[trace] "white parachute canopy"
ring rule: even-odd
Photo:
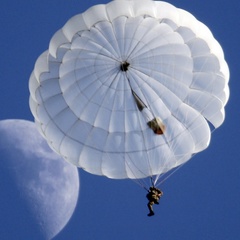
[[[91,173],[117,179],[126,178],[143,178],[164,173],[186,162],[194,154],[208,147],[210,140],[212,127],[218,128],[224,121],[224,109],[229,97],[229,90],[228,86],[229,72],[222,49],[207,27],[196,19],[189,13],[165,2],[146,0],[116,0],[104,5],[95,5],[85,12],[71,18],[51,39],[49,49],[38,58],[29,81],[30,91],[30,107],[40,131],[53,149],[71,163]]]

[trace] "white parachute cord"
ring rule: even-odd
[[[167,172],[163,174],[159,175],[159,177],[155,179],[155,186],[157,187],[161,185],[162,184],[176,172],[184,165],[188,162],[186,162],[178,166],[169,174],[167,173],[169,172]],[[162,179],[164,180],[159,181],[161,182],[157,182],[160,178],[161,177],[166,176],[164,175],[168,175]]]
[[[157,176],[154,182],[154,179],[153,172],[150,162],[150,158],[148,150],[146,153],[147,153],[148,157],[147,156],[148,162],[147,160],[148,164],[148,167],[151,174],[152,175],[148,176],[150,180],[150,184],[151,186],[155,186],[155,185],[157,181],[158,177]],[[147,106],[147,108],[150,112],[152,114],[153,118],[156,117],[157,117],[154,113],[148,101],[146,102],[148,103],[143,102],[143,104]],[[164,136],[160,136],[164,138],[166,143],[170,149],[172,148],[169,141],[167,141],[166,137],[163,133],[162,135]],[[142,101],[138,96],[132,89],[129,77],[127,75],[127,77],[129,84],[130,87],[133,93],[137,95],[137,96],[140,100],[141,101]],[[146,141],[147,141],[145,137],[144,136],[143,134],[143,138],[145,146],[146,148]],[[137,167],[136,165],[135,167],[142,173]],[[138,116],[140,117],[140,113]],[[145,99],[147,100],[146,97]],[[154,133],[153,136],[154,138]],[[141,127],[142,129],[142,126]]]
[[[152,180],[153,174],[152,175],[153,172],[150,164],[149,157],[150,159],[148,151],[146,150],[147,157],[148,161],[147,160],[149,170],[151,174],[150,177]],[[142,136],[145,148],[147,149],[147,142],[146,144],[147,140],[145,134],[144,136],[144,132],[142,129]],[[128,75],[126,73],[126,77],[128,81],[130,88],[133,94],[136,94],[137,98],[139,96],[133,91],[130,80]],[[141,112],[138,108],[137,104],[136,102],[136,107],[138,111],[138,116],[139,122],[141,125],[141,121],[140,117],[142,116],[143,117],[142,113]],[[142,173],[144,172],[140,171],[136,165],[135,167]],[[142,126],[144,125],[139,126],[141,127],[141,129],[145,128]],[[142,103],[145,105],[145,104],[143,101]],[[139,99],[142,101],[140,98]],[[146,177],[148,177],[147,175]],[[134,98],[134,95],[133,96]]]
[[[187,163],[189,162],[187,161],[182,164],[178,166],[168,175],[167,174],[169,173],[167,172],[163,174],[157,175],[154,184],[155,182],[156,187],[161,185],[162,184],[175,173]],[[164,179],[159,182],[156,182],[162,177],[164,176],[167,175]],[[211,133],[212,135],[215,132],[216,128],[212,130]],[[194,153],[189,160],[193,158],[197,153]]]
[[[134,172],[131,168],[128,162],[129,161],[125,161],[128,167],[132,174],[135,178],[129,178],[132,180],[136,183],[141,187],[148,191],[148,188],[147,188],[145,183],[143,179],[139,178],[137,178]],[[142,173],[136,166],[135,167]],[[130,156],[128,156],[129,158],[130,160]]]
[[[142,180],[145,178],[138,178],[136,173],[133,169],[133,167],[141,173],[141,175],[145,176],[146,179],[147,177],[148,179],[149,175],[145,175],[147,174],[139,169],[139,168],[134,162],[131,158],[129,154],[128,155],[128,159],[125,159],[125,163],[127,167],[131,172],[134,177],[135,178],[129,178],[131,179],[137,183],[137,184],[143,188],[148,191],[148,190],[144,181]],[[119,69],[119,74],[120,72],[120,71],[127,72],[129,65],[129,63],[127,62],[122,62]],[[127,78],[128,83],[133,95],[133,97],[135,97],[134,94],[136,94],[132,89],[131,84],[129,78],[127,74],[125,74],[126,80]],[[137,105],[137,103],[136,102],[136,107],[138,115],[139,122],[141,123],[141,115]],[[146,137],[143,133],[143,130],[142,133],[143,142],[145,146],[146,149]],[[141,129],[143,129],[143,126],[141,126]],[[146,153],[148,154],[147,150]],[[128,161],[129,158],[129,163]],[[148,163],[149,165],[149,160]],[[152,170],[151,171],[152,173]]]
[[[145,103],[144,101],[144,103],[147,107],[148,111],[150,112],[153,117],[153,119],[157,117],[160,117],[158,116],[157,116],[152,108],[151,104],[148,103],[152,101],[148,101],[147,97],[145,96],[143,92],[142,93],[144,96],[147,102]],[[151,173],[150,179],[151,181],[151,185],[153,185],[153,187],[156,183],[156,178],[154,182],[153,178],[154,176],[153,173],[153,172],[150,162],[149,158],[150,159],[149,153],[147,151],[148,157],[148,161],[149,169]],[[171,150],[171,146],[169,142],[169,140],[168,142],[164,133],[160,136],[164,138],[166,143]],[[131,84],[129,79],[128,80],[131,88]],[[155,132],[152,136],[154,137],[155,136]],[[138,71],[140,70],[133,68],[137,71]],[[153,155],[152,157],[154,157]]]

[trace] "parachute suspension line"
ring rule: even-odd
[[[127,74],[128,69],[129,71],[130,63],[126,61],[122,61],[124,62],[120,62],[120,66],[119,71],[125,72],[125,76],[128,82],[133,96],[139,111],[141,112],[144,108],[148,108],[147,107],[144,103],[133,90],[131,85],[130,80]],[[132,173],[135,178],[135,182],[143,188],[148,191],[145,184],[143,183],[144,181],[141,182],[136,176],[130,165],[127,161],[125,161],[128,167]],[[147,178],[148,176],[136,166],[136,164],[131,160],[130,156],[128,156],[133,166],[142,174]],[[142,135],[144,142],[145,148],[146,146],[146,140],[144,134],[142,134]],[[152,171],[149,160],[148,161],[148,163],[151,174],[152,172]],[[140,116],[138,113],[139,122],[141,122],[140,117]],[[141,128],[142,129],[143,129],[142,125]],[[148,152],[146,152],[147,154],[148,156]],[[152,180],[152,175],[151,178]],[[149,155],[148,158],[149,159]]]
[[[169,142],[165,134],[160,135],[162,136],[165,142],[169,149],[173,149],[173,145],[172,147],[171,142],[170,140]],[[157,183],[157,182],[160,177],[165,175],[167,173],[162,173],[164,174],[159,174],[155,176],[154,185],[155,187],[156,185],[156,187],[160,185],[160,183]],[[168,130],[169,132],[169,129]]]
[[[151,122],[158,118],[157,116],[152,109],[150,104],[146,105],[135,92],[131,88],[132,92],[133,95],[136,102],[138,108],[140,112],[145,108],[151,113],[152,117],[152,118],[148,120],[151,120]],[[156,176],[154,181],[153,174],[153,173],[149,159],[150,159],[149,153],[147,152],[148,157],[148,161],[149,169],[151,173],[150,180],[150,185],[154,187],[157,181],[157,176]],[[163,133],[164,133],[165,129],[165,127],[162,123],[163,129],[161,129],[160,135],[163,135],[164,138],[166,139],[166,138]],[[129,83],[130,87],[131,87],[131,84],[129,78],[128,79]],[[153,127],[149,125],[149,122],[147,122],[148,126],[151,128]],[[169,146],[170,149],[170,144],[165,140]],[[154,133],[156,134],[155,130]],[[159,124],[158,121],[157,124]],[[159,134],[158,132],[157,134]],[[151,139],[153,139],[152,137]],[[152,157],[154,157],[153,155]]]
[[[176,167],[176,169],[170,173],[167,177],[163,178],[163,180],[158,183],[157,186],[161,184],[165,181],[177,171],[184,165],[188,162],[187,161],[183,163]],[[163,173],[165,174],[161,174],[156,177],[155,183],[156,183],[158,179],[162,176],[166,175],[168,173]],[[216,128],[212,129],[211,128],[210,126],[210,131],[212,135],[215,132]],[[171,147],[169,142],[165,139],[165,141],[168,145],[170,149],[170,147]],[[196,120],[198,116],[202,115],[203,109],[202,112],[201,110],[196,118]],[[193,153],[191,157],[189,158],[192,158],[198,153]],[[195,103],[200,99],[200,95],[195,101]],[[205,105],[207,106],[209,103],[209,102]],[[186,131],[189,128],[185,128]],[[164,139],[165,137],[163,133],[163,135]],[[194,120],[191,122],[194,123]],[[186,153],[183,157],[186,155],[187,155]],[[205,109],[205,108],[206,107],[202,108]]]
[[[143,112],[141,111],[145,108],[149,108],[147,106],[133,90],[131,85],[130,80],[126,71],[126,77],[128,81],[131,91],[137,107],[139,111],[139,112]],[[147,160],[149,170],[151,174],[151,180],[152,178],[152,172],[153,172],[150,164],[149,157],[150,159],[148,151],[146,151],[148,162]],[[147,140],[143,133],[143,130],[142,131],[142,136],[145,147],[147,150]],[[139,171],[140,172],[145,175],[145,173],[144,173],[134,164],[137,170],[138,169]],[[141,123],[140,114],[138,114],[139,122],[140,123]],[[142,130],[143,128],[142,124],[141,127]]]
[[[138,168],[133,161],[132,162],[130,156],[129,158],[130,160],[133,165],[138,171],[144,175],[146,176],[144,177],[148,177],[145,173]],[[125,162],[127,163],[127,165],[131,171],[134,176],[136,177],[136,176],[128,163],[129,162]]]
[[[143,180],[136,177],[136,175],[132,169],[131,168],[128,162],[129,161],[125,161],[132,174],[135,178],[134,179],[132,178],[133,181],[139,185],[139,186],[148,191],[147,187],[145,186],[147,185],[145,185]],[[138,170],[139,171],[141,172],[136,166],[135,166]],[[129,155],[128,154],[129,159],[131,159]]]
[[[156,184],[157,179],[161,176],[160,175],[157,177],[155,181],[156,187],[160,186],[162,184],[175,173],[187,163],[189,162],[187,161],[182,164],[178,166],[167,176],[162,180]],[[212,135],[216,130],[216,128],[212,130],[211,133]],[[191,157],[192,158],[198,153],[194,153]],[[161,175],[163,176],[167,174],[166,172],[165,174]]]
[[[148,188],[145,186],[149,186],[149,184],[146,184],[146,183],[143,179],[137,178],[135,172],[134,174],[133,168],[137,169],[141,174],[145,176],[145,178],[149,179],[149,177],[151,181],[151,185],[154,185],[152,170],[149,159],[149,155],[148,152],[146,152],[147,156],[147,163],[149,171],[151,175],[150,176],[148,175],[140,169],[139,168],[134,162],[134,160],[133,162],[129,156],[130,162],[129,164],[126,160],[126,162],[128,167],[132,173],[135,178],[134,180],[139,183],[142,187],[148,191]],[[143,134],[143,138],[145,146],[146,146],[146,140]],[[129,165],[132,164],[132,166]]]
[[[131,85],[130,80],[128,76],[126,76],[130,87],[132,92],[133,97],[136,103],[137,109],[138,107],[139,112],[142,112],[144,108],[148,109],[147,105],[143,102],[140,98],[133,90]],[[152,168],[150,164],[150,159],[149,161],[150,157],[148,151],[146,151],[147,159],[148,168],[150,173],[150,177],[152,180],[153,174]],[[142,131],[142,136],[145,148],[146,150],[147,148],[147,140],[144,134],[143,133],[144,132],[143,129],[144,128],[142,124],[140,127],[141,127]],[[138,114],[139,122],[141,124],[140,114]]]
[[[186,162],[182,164],[175,168],[169,175],[164,178],[159,182],[156,184],[156,187],[160,186],[162,184],[169,178],[177,171],[184,165],[188,162]],[[161,176],[164,176],[166,174],[168,173],[166,173]]]
[[[168,171],[162,174],[156,175],[155,183],[157,187],[163,183],[169,178],[184,165],[188,162],[185,162],[179,165],[172,171],[169,171],[172,173],[168,174]],[[166,145],[167,143],[168,148],[172,150],[174,153],[174,147],[175,146],[171,145],[172,141],[168,141],[165,135],[163,133],[163,137],[165,140]],[[162,179],[161,181],[157,183],[157,182],[161,177]],[[194,153],[191,158],[195,155]],[[184,155],[183,156],[183,157],[187,155],[186,154]],[[186,127],[185,130],[187,129]],[[164,177],[165,176],[167,177]]]
[[[155,182],[153,181],[153,177],[152,176],[150,177],[151,181],[151,184],[154,188],[155,186]]]
[[[156,116],[151,108],[150,103],[148,107],[141,99],[133,90],[131,86],[130,80],[128,76],[127,75],[127,79],[129,83],[132,93],[133,96],[139,111],[140,111],[144,117],[149,128],[150,128],[153,130],[154,134],[160,135],[164,135],[165,127],[159,118],[157,117]],[[150,159],[149,153],[147,150],[147,160],[149,170],[151,174],[150,177],[151,185],[154,186],[156,181],[153,180],[153,171],[150,162],[149,158]],[[146,147],[146,139],[143,134],[144,143]],[[153,141],[153,138],[150,139]],[[146,111],[144,112],[141,111]]]
[[[168,175],[168,171],[164,173],[156,175],[154,183],[156,186],[157,187],[163,183],[164,182],[179,169],[183,166],[186,162],[176,167],[175,170],[174,170],[169,174]],[[174,152],[174,146],[170,143],[172,143],[172,139],[171,141],[168,141],[165,134],[164,133],[162,137],[164,138],[166,145],[167,143],[168,148]],[[163,178],[160,182],[157,181],[160,179]],[[165,176],[167,177],[164,177]]]

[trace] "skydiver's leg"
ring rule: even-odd
[[[152,201],[147,204],[149,211],[149,212],[148,216],[153,216],[154,214],[152,205],[155,203]]]

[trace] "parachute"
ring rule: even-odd
[[[116,179],[141,179],[156,176],[155,182],[162,175],[186,162],[195,154],[209,147],[212,130],[219,127],[223,123],[225,116],[224,109],[229,97],[229,70],[221,47],[207,27],[188,12],[162,1],[142,0],[115,0],[107,4],[97,5],[71,18],[51,39],[49,47],[37,60],[29,81],[30,97],[30,108],[39,130],[52,148],[66,160],[90,173]]]

